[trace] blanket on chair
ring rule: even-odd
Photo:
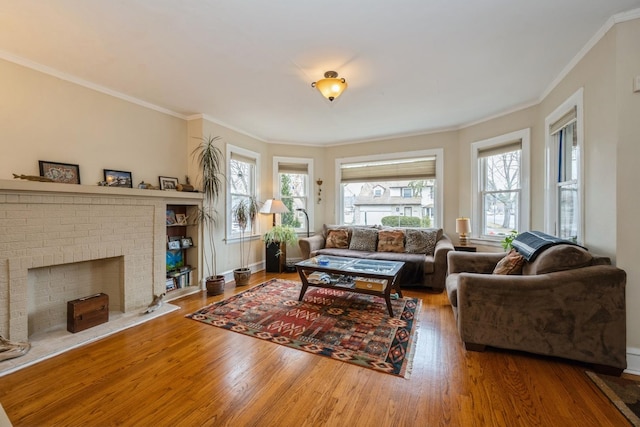
[[[551,246],[561,244],[568,244],[582,247],[574,242],[549,235],[545,233],[537,231],[532,231],[519,234],[512,242],[512,247],[528,261],[532,261],[541,252]]]

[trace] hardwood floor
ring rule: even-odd
[[[224,296],[208,297],[203,292],[173,302],[182,309],[0,378],[0,401],[14,426],[328,426],[622,426],[628,422],[584,374],[585,367],[573,363],[511,352],[490,349],[483,353],[466,352],[460,342],[446,295],[414,290],[402,290],[405,295],[424,299],[412,377],[403,379],[252,338],[183,318],[188,314]],[[275,274],[255,273],[249,286],[226,289],[226,297],[275,276],[296,279],[296,274]]]

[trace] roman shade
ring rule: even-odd
[[[297,174],[308,174],[308,163],[294,163],[278,162],[278,173]]]
[[[493,156],[507,153],[515,151],[521,150],[523,141],[519,140],[514,141],[503,144],[497,146],[487,147],[486,149],[482,149],[478,150],[478,158],[485,158]]]
[[[577,108],[574,106],[564,115],[558,120],[552,124],[550,126],[549,130],[549,134],[552,135],[556,133],[565,127],[573,122],[577,121]]]
[[[358,163],[342,164],[341,169],[341,182],[345,183],[352,182],[364,182],[393,180],[414,179],[431,179],[436,177],[436,157],[426,157],[428,158],[410,159],[406,159],[390,161]]]

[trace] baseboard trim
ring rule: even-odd
[[[640,348],[635,348],[627,347],[627,369],[623,372],[635,375],[640,375]]]

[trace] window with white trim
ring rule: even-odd
[[[336,180],[339,197],[336,216],[341,224],[372,225],[393,225],[435,227],[441,226],[442,208],[442,193],[437,189],[441,188],[443,157],[443,149],[441,149],[336,159]]]
[[[525,129],[489,139],[472,143],[472,188],[473,192],[472,207],[472,236],[481,239],[499,240],[514,230],[521,232],[529,229],[529,157],[530,129]]]
[[[228,144],[227,147],[227,213],[227,239],[241,238],[241,231],[231,212],[235,206],[242,201],[246,201],[252,197],[258,200],[257,185],[258,168],[260,155],[258,153]],[[246,233],[250,231],[250,225],[249,223],[244,231]],[[254,235],[258,231],[254,229]]]
[[[561,238],[577,242],[582,242],[582,220],[583,216],[581,198],[582,187],[581,182],[581,150],[583,138],[582,129],[582,89],[580,89],[545,119],[547,154],[547,184],[545,226],[546,232]]]
[[[280,215],[282,225],[287,225],[292,227],[298,232],[306,231],[308,226],[311,228],[313,223],[313,204],[310,203],[311,181],[310,177],[313,176],[313,159],[301,158],[279,157],[274,157],[274,179],[276,191],[275,197],[281,199],[290,212],[286,213]]]

